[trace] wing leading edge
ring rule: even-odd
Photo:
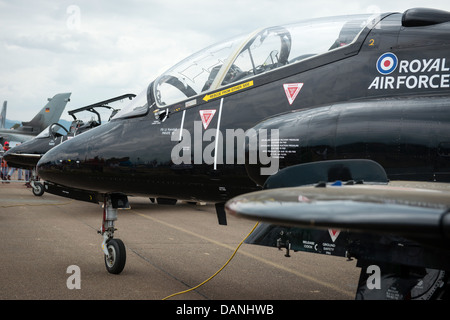
[[[372,234],[395,234],[421,242],[432,243],[440,246],[448,244],[450,240],[450,187],[445,184],[431,184],[421,183],[421,188],[413,187],[410,183],[384,185],[354,185],[334,186],[328,185],[320,187],[294,187],[265,190],[247,194],[231,199],[226,205],[226,210],[229,214],[278,225],[322,229],[330,228],[356,232],[368,232]]]
[[[281,170],[276,174],[268,178],[264,186],[265,190],[242,195],[229,200],[225,205],[226,213],[260,221],[257,229],[247,238],[246,243],[286,249],[285,257],[289,257],[291,250],[342,257],[352,260],[357,259],[357,267],[361,268],[355,299],[450,299],[450,249],[450,183],[440,183],[400,181],[389,182],[383,168],[373,161],[361,160],[334,160],[293,166]],[[375,289],[372,282],[375,278],[377,285]]]

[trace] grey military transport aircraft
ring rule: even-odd
[[[0,129],[0,142],[9,141],[24,142],[30,140],[41,132],[51,124],[58,121],[67,104],[70,100],[71,93],[61,93],[56,95],[52,98],[48,98],[48,103],[35,115],[31,121],[26,122],[22,122],[22,125],[15,129],[8,129],[4,128]]]
[[[1,112],[0,113],[0,129],[2,129],[6,127],[6,119],[7,105],[7,101],[4,101]]]
[[[226,224],[226,212],[262,221],[247,242],[285,249],[288,257],[292,251],[305,251],[356,259],[362,270],[356,299],[431,299],[448,298],[450,262],[450,202],[450,12],[416,7],[404,12],[324,18],[259,29],[253,33],[213,45],[185,59],[158,77],[138,96],[109,122],[53,148],[40,159],[37,166],[47,192],[94,203],[103,202],[102,246],[108,273],[120,273],[125,266],[126,256],[124,242],[113,237],[119,209],[128,207],[128,195],[215,203],[220,224]]]

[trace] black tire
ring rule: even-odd
[[[123,242],[119,239],[112,239],[107,242],[106,246],[108,251],[110,255],[109,259],[105,254],[105,265],[108,272],[112,274],[118,274],[122,272],[125,266],[126,260],[126,250]]]
[[[34,186],[32,189],[33,194],[36,196],[42,196],[44,193],[45,192],[43,184],[39,183],[40,182],[36,182],[35,181]]]

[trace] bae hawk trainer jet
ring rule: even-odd
[[[450,236],[449,201],[450,159],[450,12],[416,7],[405,12],[325,18],[260,29],[253,33],[211,46],[185,59],[158,77],[125,108],[108,123],[67,141],[46,153],[38,163],[39,175],[46,180],[46,191],[80,200],[104,203],[102,234],[106,268],[110,273],[120,273],[125,265],[126,255],[123,241],[113,238],[118,209],[129,206],[127,197],[133,195],[215,203],[220,224],[226,223],[226,212],[267,222],[255,230],[249,242],[283,248],[288,252],[300,250],[358,259],[362,277],[355,298],[399,299],[448,297],[450,262],[449,240]],[[408,184],[421,184],[420,188],[404,188]]]

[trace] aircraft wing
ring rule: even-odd
[[[450,238],[450,184],[397,182],[386,185],[377,184],[367,185],[362,184],[337,186],[327,185],[320,187],[313,186],[272,189],[245,194],[234,198],[227,202],[225,209],[230,214],[276,225],[318,229],[325,229],[329,228],[357,232],[367,232],[373,234],[394,234],[422,242],[444,245]]]
[[[0,139],[5,141],[9,141],[24,142],[30,140],[35,136],[27,134],[20,133],[22,132],[18,130],[6,129],[0,129]]]

